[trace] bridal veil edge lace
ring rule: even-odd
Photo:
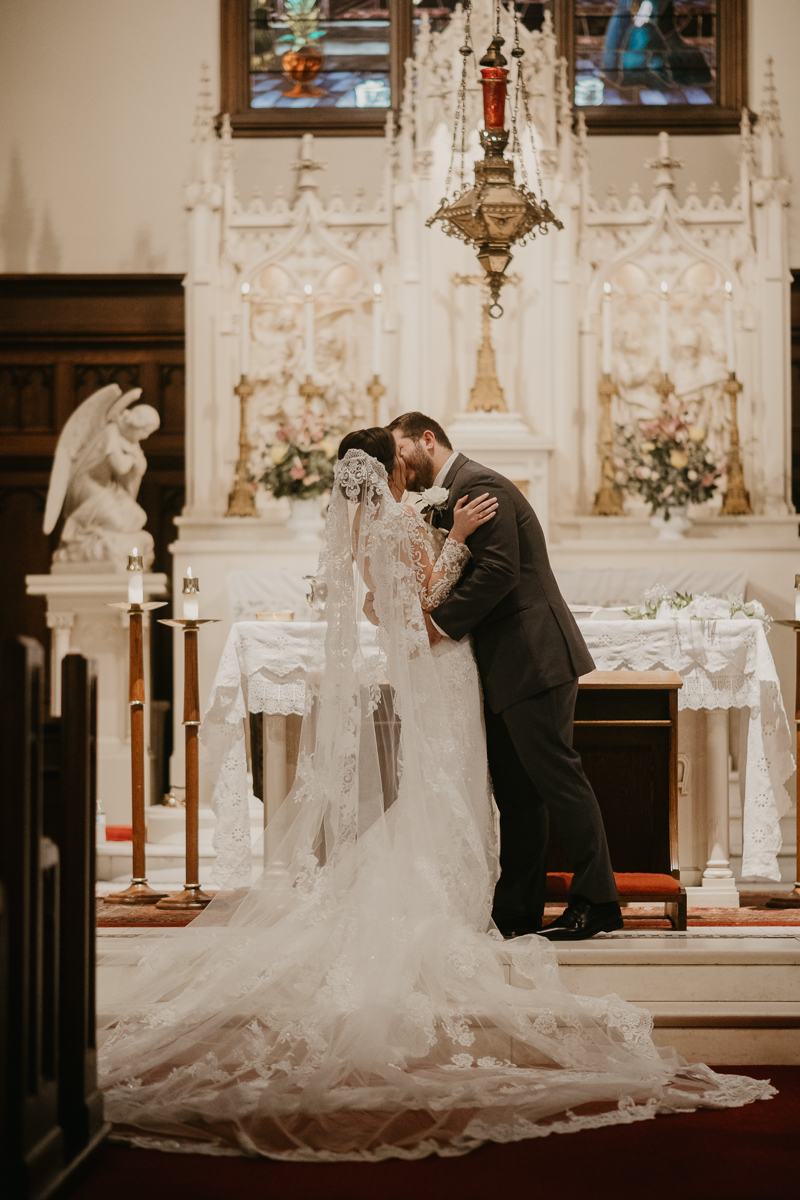
[[[672,1051],[653,1046],[651,1015],[613,996],[597,999],[572,996],[560,981],[554,948],[534,935],[504,943],[489,920],[497,859],[476,669],[469,641],[429,647],[420,596],[438,545],[420,521],[392,499],[383,467],[361,451],[349,451],[337,468],[320,571],[328,591],[325,668],[309,689],[295,786],[264,833],[264,871],[252,887],[238,886],[249,872],[251,849],[244,839],[228,839],[219,868],[229,882],[200,918],[141,959],[135,981],[106,1003],[100,1062],[107,1116],[128,1142],[176,1151],[258,1155],[296,1161],[380,1160],[466,1153],[486,1141],[504,1142],[651,1117],[661,1112],[740,1105],[773,1094],[770,1084],[687,1065]],[[368,583],[379,622],[377,655],[362,644],[360,615]]]

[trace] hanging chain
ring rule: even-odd
[[[513,103],[511,107],[511,120],[512,132],[511,155],[518,160],[523,186],[528,187],[528,179],[524,161],[522,146],[518,131],[518,121],[522,67],[521,60],[525,52],[521,46],[519,36],[519,11],[516,3],[513,3],[514,31],[514,43],[511,53],[512,58],[516,59],[517,71]]]
[[[521,97],[523,108],[523,113],[530,137],[536,172],[538,193],[538,200],[543,200],[543,189],[538,152],[536,146],[534,134],[534,129],[530,114],[529,98],[522,66],[522,57],[524,53],[519,40],[519,19],[516,4],[514,4],[514,14],[515,18],[514,27],[515,39],[511,57],[516,57],[517,67],[517,73],[515,95],[515,107]],[[520,162],[523,179],[527,184],[523,163],[522,148],[520,144]],[[544,225],[540,231],[546,233],[548,228]]]
[[[456,105],[453,140],[445,187],[445,197],[449,196],[456,152],[460,134],[460,145],[458,149],[460,158],[459,173],[459,190],[463,192],[464,186],[466,151],[467,93],[467,65],[469,57],[473,54],[471,35],[471,2],[467,0],[464,6],[465,21],[464,34],[464,43],[460,48],[462,59],[462,70]]]

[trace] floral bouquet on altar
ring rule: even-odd
[[[321,418],[308,408],[303,411],[296,425],[286,424],[279,426],[275,433],[275,441],[265,447],[263,458],[265,468],[259,482],[277,498],[286,496],[296,499],[313,499],[330,490],[333,484],[334,467],[340,436],[339,432],[325,427]]]
[[[661,584],[645,592],[644,605],[625,608],[626,615],[632,620],[659,619],[693,620],[706,621],[723,619],[738,620],[759,620],[764,624],[766,633],[770,630],[772,619],[758,600],[746,602],[740,594],[728,593],[724,599],[703,594],[698,597],[689,592],[670,592]]]
[[[628,493],[641,495],[649,505],[653,515],[664,509],[664,519],[669,521],[669,510],[707,501],[712,497],[727,469],[726,462],[716,462],[707,445],[704,427],[692,422],[690,414],[674,396],[662,403],[657,417],[639,421],[637,425],[617,426],[617,454],[614,460],[617,485]]]

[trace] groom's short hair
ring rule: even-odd
[[[438,444],[451,451],[453,448],[447,434],[438,422],[418,411],[413,411],[401,415],[394,419],[388,426],[388,430],[393,433],[395,430],[399,430],[403,436],[418,442],[426,431],[432,432]]]

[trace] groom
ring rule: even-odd
[[[432,642],[444,636],[458,640],[471,633],[483,688],[488,760],[501,827],[500,876],[494,895],[493,920],[506,937],[538,931],[551,940],[579,940],[623,926],[600,810],[577,753],[572,746],[574,710],[579,676],[593,669],[593,661],[553,576],[539,519],[519,490],[506,477],[455,452],[440,424],[418,412],[409,412],[389,424],[405,467],[409,489],[420,491],[435,485],[448,489],[446,506],[433,522],[448,531],[452,526],[454,505],[462,495],[471,500],[487,491],[500,502],[495,517],[470,535],[471,562],[462,578],[434,613]],[[549,824],[554,822],[574,873],[567,909],[542,931]]]

